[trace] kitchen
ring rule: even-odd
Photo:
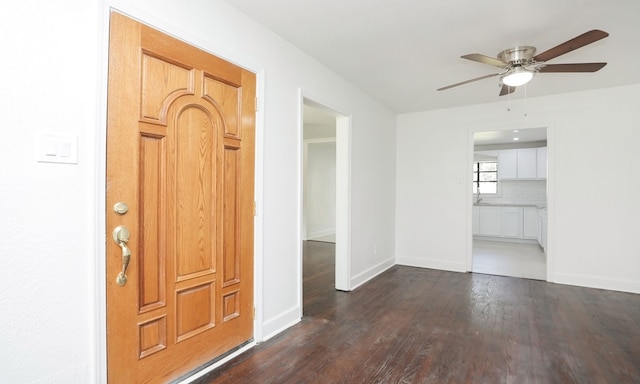
[[[546,280],[546,242],[547,222],[546,203],[547,155],[546,128],[479,132],[474,134],[473,187],[473,263],[472,272],[527,278],[541,280]]]

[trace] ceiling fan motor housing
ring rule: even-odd
[[[532,59],[536,51],[536,48],[531,46],[517,46],[500,52],[497,56],[498,59],[506,63],[506,67],[513,66],[525,66],[530,64],[534,61]]]

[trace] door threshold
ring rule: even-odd
[[[255,346],[256,343],[253,338],[219,356],[212,360],[172,381],[168,384],[187,384],[192,383],[197,379],[205,375]]]

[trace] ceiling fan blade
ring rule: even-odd
[[[512,93],[516,90],[516,87],[505,85],[507,84],[503,84],[499,96],[503,96]]]
[[[480,54],[467,54],[469,55],[464,55],[460,57],[462,58],[478,62],[485,64],[492,65],[490,66],[503,67],[510,65],[498,59],[487,56]]]
[[[447,90],[448,89],[462,85],[481,80],[488,78],[494,77],[499,75],[499,73],[494,73],[496,74],[492,74],[479,77],[461,82],[450,85],[437,89],[437,91]]]
[[[608,36],[608,33],[600,30],[592,30],[585,33],[563,43],[557,46],[539,54],[533,57],[533,60],[540,62],[545,62],[554,58],[572,51],[599,40]]]
[[[540,68],[537,72],[544,73],[553,73],[576,72],[595,72],[599,70],[604,67],[607,63],[602,62],[598,63],[587,63],[565,64],[552,64],[546,65]]]

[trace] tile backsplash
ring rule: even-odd
[[[546,180],[528,180],[524,181],[520,180],[506,180],[499,182],[497,195],[493,195],[485,194],[481,195],[483,203],[521,204],[527,204],[546,205]]]

